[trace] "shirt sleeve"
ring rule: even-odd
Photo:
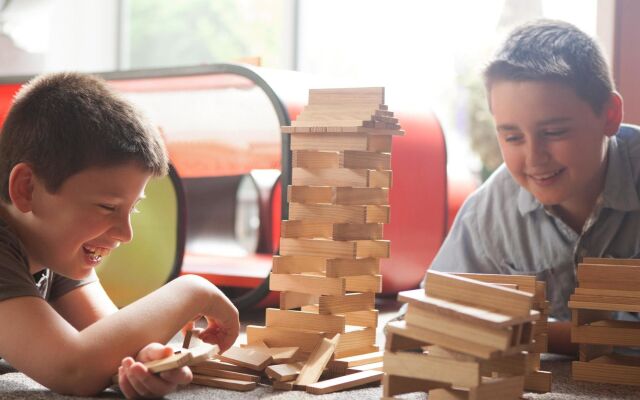
[[[98,277],[94,270],[87,278],[80,280],[76,280],[70,279],[55,273],[53,277],[51,290],[49,294],[48,301],[52,301],[62,296],[75,289],[90,283],[98,281]]]
[[[16,236],[4,223],[0,223],[0,301],[15,297],[32,296],[43,298],[36,285],[32,276],[29,271],[29,265],[25,250]]]

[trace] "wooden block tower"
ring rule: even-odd
[[[552,379],[551,371],[540,371],[540,354],[548,351],[548,331],[549,327],[548,322],[550,302],[546,298],[546,283],[543,281],[536,281],[535,276],[516,275],[479,274],[459,273],[455,275],[467,278],[495,284],[513,289],[524,291],[533,295],[533,309],[539,312],[539,319],[533,323],[533,340],[528,352],[528,361],[530,365],[529,372],[525,377],[524,390],[545,393],[551,391]]]
[[[640,322],[615,320],[615,312],[640,312],[640,260],[626,259],[585,258],[577,269],[578,286],[569,301],[569,306],[572,310],[572,323],[571,338],[573,343],[579,343],[579,360],[572,363],[572,375],[575,380],[640,386],[640,357],[635,354],[621,354],[613,352],[613,348],[640,347]]]
[[[288,187],[289,217],[281,224],[280,255],[274,257],[269,289],[280,292],[280,307],[266,309],[266,327],[252,326],[247,327],[247,340],[249,344],[262,341],[269,346],[299,346],[302,358],[316,349],[322,341],[340,334],[335,350],[335,358],[349,357],[379,351],[375,343],[378,312],[375,308],[375,294],[381,291],[380,259],[390,257],[390,242],[383,239],[383,224],[390,222],[389,189],[391,185],[391,145],[393,135],[403,135],[397,120],[384,104],[384,88],[364,88],[360,89],[322,89],[310,91],[308,104],[290,127],[282,127],[283,133],[290,134],[292,157],[292,184]]]
[[[387,339],[385,348],[383,390],[384,398],[416,391],[429,392],[429,400],[446,399],[519,399],[524,389],[524,378],[531,366],[526,358],[533,334],[533,321],[539,317],[539,313],[532,309],[534,295],[526,292],[449,274],[428,271],[425,290],[420,289],[399,293],[399,300],[409,303],[405,321],[389,323],[386,328]]]

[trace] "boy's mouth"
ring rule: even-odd
[[[550,180],[554,178],[560,174],[565,170],[565,168],[561,168],[554,171],[548,173],[540,174],[529,174],[528,176],[534,180],[540,182],[545,182]]]
[[[91,261],[97,263],[101,261],[104,256],[108,255],[109,251],[108,249],[99,247],[93,247],[84,245],[83,249],[88,256],[90,260]]]

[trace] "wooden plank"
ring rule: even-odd
[[[391,170],[391,153],[381,153],[365,151],[359,151],[347,150],[341,153],[341,163],[338,167],[358,169],[361,168],[365,169],[384,170]]]
[[[306,386],[306,392],[313,394],[326,394],[338,391],[357,387],[376,382],[380,382],[384,373],[379,371],[365,371],[352,374],[311,384]]]
[[[525,375],[524,380],[524,389],[527,391],[542,393],[547,393],[552,391],[552,373],[548,371],[533,371],[529,374]]]
[[[341,205],[389,205],[389,188],[359,188],[341,187],[319,186],[288,186],[288,198],[290,202],[311,204],[318,203],[323,203]]]
[[[260,376],[249,374],[237,372],[198,366],[192,366],[191,369],[194,375],[198,375],[205,376],[228,379],[251,382],[260,382]]]
[[[346,187],[390,188],[392,181],[392,172],[388,170],[354,169],[342,168],[292,168],[292,186],[323,186]]]
[[[509,400],[521,398],[523,393],[524,377],[519,376],[514,377],[492,378],[484,377],[480,385],[473,388],[461,388],[435,389],[429,392],[428,400],[448,400],[452,399],[459,400]]]
[[[628,298],[636,299],[640,299],[640,290],[636,291],[611,290],[603,289],[593,289],[577,287],[574,292],[574,294],[579,295],[598,296],[602,296],[609,297],[607,296]]]
[[[358,276],[348,276],[344,277],[346,285],[346,290],[353,292],[373,292],[378,293],[382,292],[382,275],[360,275]]]
[[[231,347],[223,353],[218,356],[220,360],[245,367],[257,371],[261,371],[274,360],[270,354],[251,348]]]
[[[397,333],[391,332],[387,332],[385,344],[385,350],[393,352],[408,350],[420,350],[428,345],[429,343],[419,340],[412,338],[407,337]]]
[[[329,362],[328,368],[332,368],[340,370],[347,370],[345,369],[363,365],[375,363],[382,362],[384,353],[385,352],[379,351],[377,352],[367,353],[348,357],[338,358]]]
[[[608,320],[613,318],[613,314],[611,311],[601,310],[594,310],[576,309],[571,310],[572,316],[572,326],[578,326],[587,324],[596,321],[604,320]]]
[[[192,354],[188,352],[174,354],[165,358],[148,362],[144,364],[151,373],[158,373],[174,369],[179,368],[188,364],[192,359]]]
[[[212,359],[214,360],[207,360],[198,364],[197,367],[199,369],[214,370],[220,370],[236,372],[246,374],[254,374],[255,372],[254,370],[233,364],[218,360]]]
[[[574,309],[600,310],[611,311],[621,311],[636,312],[640,312],[640,305],[626,304],[621,304],[600,302],[596,302],[576,301],[570,300],[568,303],[568,307]]]
[[[423,289],[416,289],[414,290],[399,292],[398,297],[399,301],[412,304],[416,307],[469,322],[490,327],[505,327],[536,319],[539,315],[537,311],[533,311],[526,317],[515,317],[470,306],[454,303],[449,301],[431,297],[426,295]]]
[[[382,170],[391,170],[391,153],[378,153],[366,151],[357,151],[349,150],[341,152],[337,151],[323,151],[297,150],[292,152],[292,168],[310,168],[314,169],[323,168],[340,168],[359,169]]]
[[[294,329],[298,329],[302,327],[307,330],[331,333],[341,333],[345,331],[345,317],[334,315],[322,315],[299,311],[283,310],[268,308],[266,310],[266,327],[276,327]]]
[[[575,343],[583,343],[604,345],[625,346],[640,346],[640,323],[636,321],[622,321],[604,320],[590,323],[589,325],[576,326],[572,326],[571,333],[571,341]]]
[[[589,362],[576,361],[572,362],[572,375],[574,380],[595,382],[617,384],[631,385],[640,386],[640,362],[637,357],[627,357],[620,355],[609,355],[602,356]]]
[[[309,89],[309,104],[318,105],[332,105],[336,104],[345,105],[361,105],[359,104],[373,105],[374,110],[380,105],[385,103],[385,91],[383,87],[364,87],[360,88],[343,88],[321,89]]]
[[[374,363],[366,364],[358,366],[350,367],[347,369],[346,373],[351,373],[363,371],[383,371],[383,363],[382,361]]]
[[[364,205],[360,206],[356,205],[312,204],[290,203],[289,216],[290,220],[302,220],[337,223],[389,223],[390,206]]]
[[[455,337],[485,346],[504,351],[511,347],[511,338],[512,334],[510,328],[492,327],[483,326],[446,316],[440,315],[436,312],[418,308],[413,304],[409,304],[405,319],[409,325],[415,326]]]
[[[309,358],[302,368],[295,382],[298,385],[308,385],[317,382],[330,359],[333,355],[341,335],[337,334],[331,339],[323,338],[319,345],[317,347],[311,354]]]
[[[268,366],[265,370],[266,375],[270,378],[274,380],[282,382],[286,382],[295,380],[304,364],[303,362],[298,362],[294,363],[278,364]]]
[[[359,240],[341,241],[319,238],[315,239],[299,238],[280,238],[280,254],[293,256],[306,255],[317,257],[332,258],[347,258],[351,259],[372,257],[379,258],[388,258],[390,254],[390,241],[386,240]],[[338,278],[326,278],[329,279],[340,279]],[[334,293],[322,293],[325,294],[336,294]]]
[[[364,310],[349,312],[334,314],[335,315],[344,315],[346,324],[354,326],[376,328],[378,325],[378,310],[373,309],[369,310]],[[302,306],[302,311],[317,313],[319,312],[319,307],[316,305],[308,305],[303,307]]]
[[[191,353],[191,360],[186,364],[190,366],[196,365],[205,361],[213,357],[219,353],[219,346],[214,344],[205,343],[201,343],[200,345],[193,347],[189,349],[185,349],[181,350],[181,353]]]
[[[582,288],[630,291],[637,291],[640,286],[640,266],[616,265],[606,265],[578,264],[577,273],[578,286]]]
[[[324,332],[319,332],[302,329],[299,327],[292,329],[249,325],[246,329],[247,341],[250,344],[261,341],[271,347],[277,347],[298,346],[302,352],[310,352],[315,348],[322,338],[326,336]]]
[[[291,274],[309,272],[318,272],[323,273],[326,268],[326,259],[321,257],[301,256],[274,256],[273,260],[272,273],[279,274]]]
[[[451,384],[455,386],[470,387],[478,386],[480,382],[480,371],[478,362],[459,361],[428,355],[412,353],[399,353],[385,352],[383,361],[384,367],[384,372],[388,374],[436,381]]]
[[[209,377],[209,376],[198,375],[194,374],[193,377],[192,383],[198,385],[213,387],[218,388],[239,391],[247,391],[252,390],[256,388],[257,384],[256,382],[250,382],[246,381],[229,379]]]
[[[449,384],[414,378],[394,375],[385,374],[383,378],[383,399],[385,400],[394,396],[407,393],[420,392],[428,392],[433,389],[450,386]]]
[[[455,273],[454,275],[470,279],[478,280],[486,283],[507,284],[513,284],[518,285],[518,290],[522,290],[532,294],[536,294],[536,277],[528,275],[515,275],[493,274],[463,273]]]
[[[380,350],[375,346],[376,334],[376,330],[372,328],[368,328],[351,326],[346,326],[345,331],[341,336],[336,349],[336,358],[350,357],[355,355],[371,353]]]
[[[353,311],[357,311],[375,308],[375,297],[374,293],[370,292],[368,293],[350,293],[343,296],[320,296],[319,301],[319,314],[338,314]]]
[[[328,123],[322,125],[331,125],[329,126],[319,126],[322,124],[313,124],[316,126],[287,126],[281,127],[281,133],[290,134],[294,137],[300,134],[322,134],[326,135],[349,134],[365,134],[374,137],[379,137],[395,135],[400,136],[404,135],[405,133],[398,124],[389,124],[377,122],[367,122],[359,123],[354,120],[352,125],[345,125],[351,122],[347,121],[343,123]],[[374,151],[387,152],[391,150],[369,150]]]
[[[270,276],[270,289],[274,291],[299,291],[303,290],[310,294],[319,295],[344,295],[346,286],[345,278],[329,278],[320,276],[300,274],[276,274],[272,273]]]
[[[339,277],[365,275],[380,275],[380,259],[376,258],[363,258],[354,260],[350,259],[329,259],[326,263],[326,277]]]
[[[260,341],[255,342],[250,344],[241,345],[242,348],[247,349],[255,349],[255,350],[270,354],[272,357],[272,363],[277,364],[285,363],[289,362],[296,357],[299,352],[300,348],[295,346],[281,347],[271,347],[267,346],[264,342]]]
[[[341,167],[341,160],[342,162],[341,152],[337,151],[321,151],[301,150],[292,151],[292,160],[291,162],[292,168],[337,168]]]
[[[521,291],[504,288],[475,280],[435,271],[427,271],[426,291],[429,296],[464,304],[497,312],[513,316],[529,316],[533,301],[533,295]]]
[[[582,260],[581,264],[609,265],[613,265],[622,266],[624,265],[629,266],[640,266],[640,259],[628,259],[606,258],[584,257]]]
[[[613,346],[609,345],[581,344],[579,346],[579,350],[578,355],[580,361],[587,362],[605,355],[610,355],[613,351]]]
[[[291,135],[291,150],[306,150],[329,151],[344,151],[348,150],[390,153],[392,149],[392,137],[390,132],[383,132],[378,136],[373,136],[366,134],[372,131],[368,129],[367,133],[307,133]],[[399,133],[403,131],[396,131]]]
[[[594,295],[576,294],[572,294],[570,298],[571,301],[579,302],[584,303],[602,303],[619,304],[635,306],[640,306],[640,297],[616,296]]]
[[[306,305],[317,304],[319,300],[320,296],[313,294],[301,293],[289,291],[285,291],[280,293],[280,301],[279,303],[280,309],[285,310],[289,309],[298,308]],[[299,291],[299,288],[295,289]]]
[[[281,237],[286,238],[323,238],[337,240],[380,240],[383,236],[383,225],[378,223],[364,224],[354,224],[323,222],[300,220],[283,220],[281,223]]]

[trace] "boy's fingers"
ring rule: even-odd
[[[118,384],[122,393],[127,399],[131,399],[136,398],[137,394],[132,386],[129,381],[124,371],[124,367],[120,366],[118,374],[119,375]]]
[[[173,354],[173,350],[168,346],[163,345],[159,343],[151,343],[141,350],[138,355],[138,361],[147,362],[167,357]]]
[[[162,379],[171,383],[178,385],[184,385],[188,384],[192,381],[193,377],[192,371],[187,367],[183,367],[177,369],[166,371],[159,374]]]
[[[148,398],[153,398],[164,395],[176,389],[176,384],[166,381],[157,376],[155,376],[147,371],[139,362],[130,368],[129,378],[132,385],[140,396]]]

